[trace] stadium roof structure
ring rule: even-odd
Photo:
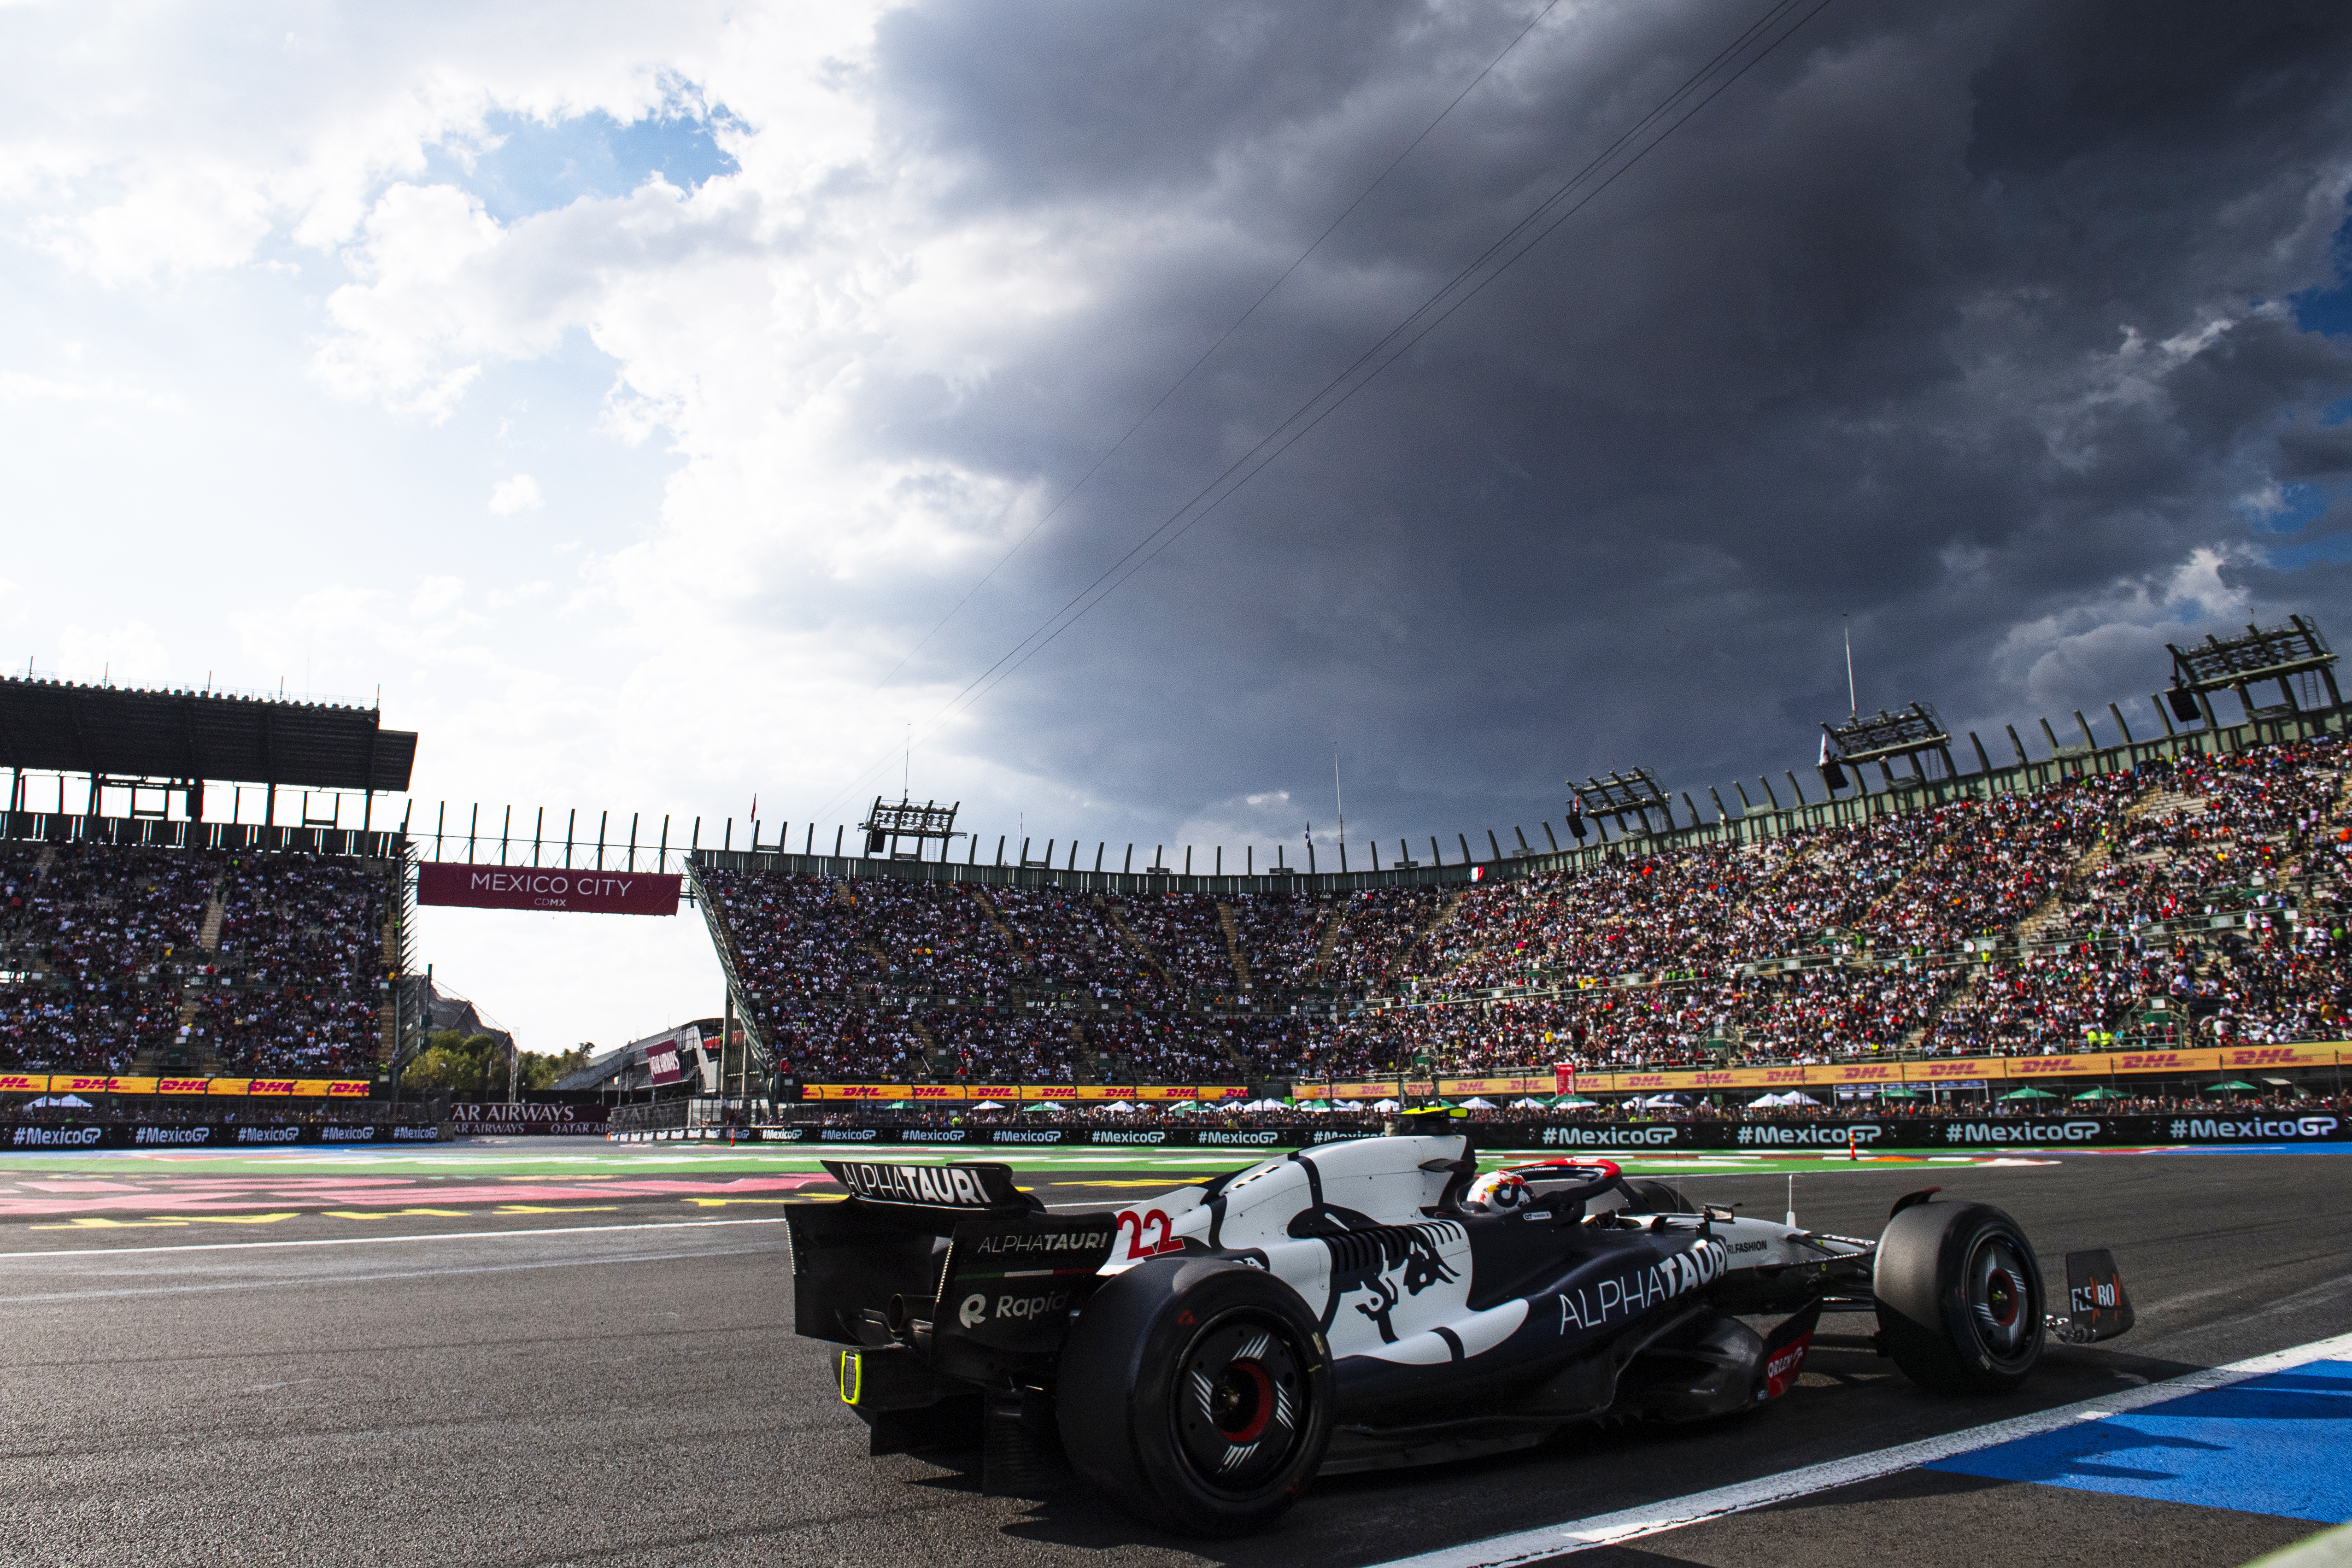
[[[93,775],[226,781],[326,789],[402,793],[409,787],[417,734],[383,729],[379,710],[175,690],[152,690],[0,677],[0,768],[52,770]]]
[[[908,797],[897,804],[887,804],[877,795],[867,819],[858,826],[866,836],[865,853],[869,856],[887,852],[891,858],[920,858],[922,842],[935,837],[944,843],[958,836],[952,827],[961,802],[942,807],[933,800],[918,806]],[[918,847],[909,856],[898,848],[901,837],[914,839]]]
[[[2222,639],[2210,635],[2203,645],[2167,645],[2174,658],[2174,692],[2189,694],[2192,700],[2223,689],[2235,689],[2251,716],[2257,710],[2247,688],[2252,683],[2277,680],[2290,710],[2299,709],[2291,681],[2294,676],[2315,672],[2325,684],[2334,706],[2343,706],[2331,669],[2337,659],[2314,620],[2294,614],[2286,626],[2266,630],[2250,623],[2245,637]],[[2174,711],[2184,719],[2190,717],[2181,698],[2174,697]],[[2204,716],[2212,723],[2209,706]]]
[[[1655,831],[1647,816],[1653,809],[1664,814],[1667,832],[1675,828],[1670,799],[1647,768],[1636,768],[1628,774],[1611,773],[1604,779],[1589,777],[1581,786],[1570,780],[1570,831],[1581,837],[1576,818],[1586,816],[1612,818],[1621,835],[1626,834],[1626,817],[1633,816],[1643,835]]]
[[[1958,774],[1949,752],[1949,736],[1931,705],[1915,701],[1899,711],[1882,710],[1871,716],[1854,716],[1843,725],[1822,725],[1830,746],[1822,762],[1826,783],[1834,763],[1854,766],[1875,762],[1891,785],[1894,781],[1891,761],[1906,757],[1922,780],[1928,775],[1920,759],[1932,755],[1941,759],[1947,778]]]

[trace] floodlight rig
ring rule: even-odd
[[[1842,725],[1822,724],[1824,740],[1819,766],[1825,786],[1832,795],[1847,782],[1845,769],[1876,762],[1890,788],[1896,781],[1890,763],[1898,757],[1909,760],[1914,773],[1923,781],[1928,776],[1923,757],[1939,757],[1947,778],[1958,776],[1949,749],[1949,738],[1930,703],[1914,702],[1899,711],[1853,717]]]
[[[1610,773],[1605,780],[1589,776],[1582,787],[1566,780],[1570,790],[1566,825],[1573,837],[1581,840],[1585,836],[1585,816],[1613,818],[1621,837],[1629,836],[1625,819],[1632,816],[1639,825],[1638,832],[1645,836],[1656,831],[1647,815],[1654,809],[1664,816],[1664,832],[1675,829],[1670,799],[1646,768],[1636,768],[1628,774]]]
[[[2336,658],[2314,620],[2294,614],[2286,626],[2265,630],[2250,623],[2246,637],[2223,639],[2209,635],[2203,646],[2167,646],[2174,659],[2174,682],[2167,696],[2173,716],[2186,722],[2202,717],[2209,727],[2217,727],[2209,694],[2225,688],[2236,691],[2250,721],[2275,712],[2301,712],[2291,680],[2296,675],[2316,672],[2325,685],[2334,709],[2344,704],[2331,671]],[[2248,689],[2252,683],[2277,680],[2285,701],[2276,709],[2258,709]]]
[[[934,800],[917,807],[908,798],[888,805],[877,795],[867,820],[858,826],[866,836],[864,854],[869,857],[886,852],[891,859],[921,859],[924,841],[936,838],[944,845],[954,837],[966,836],[952,828],[961,802],[941,808]],[[902,852],[898,846],[902,838],[913,838],[916,847],[912,852]]]

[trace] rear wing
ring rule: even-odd
[[[1115,1215],[1054,1215],[1013,1184],[1009,1166],[982,1163],[929,1165],[828,1160],[824,1167],[851,1195],[841,1204],[793,1205],[785,1214],[793,1249],[795,1332],[804,1337],[873,1348],[896,1343],[919,1350],[939,1370],[977,1376],[982,1369],[1057,1349],[1071,1310],[1091,1288],[1120,1234]]]

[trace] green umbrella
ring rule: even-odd
[[[2004,1101],[2012,1100],[2053,1100],[2059,1098],[2054,1093],[2030,1086],[2026,1086],[1999,1097]]]
[[[2074,1100],[2118,1100],[2126,1098],[2118,1092],[2105,1087],[2095,1087],[2073,1096]]]
[[[2225,1091],[2232,1092],[2242,1091],[2254,1091],[2257,1086],[2242,1080],[2231,1079],[2206,1086],[2206,1092]]]

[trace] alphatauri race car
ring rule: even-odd
[[[1441,1461],[1531,1446],[1570,1423],[1689,1422],[1758,1409],[1793,1386],[1823,1308],[1875,1310],[1878,1348],[1917,1384],[1948,1394],[2011,1389],[2031,1373],[2049,1339],[2105,1340],[2130,1327],[2131,1310],[2105,1252],[2070,1254],[2068,1311],[2051,1315],[2033,1247],[2000,1209],[1939,1199],[1934,1187],[1902,1197],[1876,1241],[1827,1235],[1685,1202],[1675,1189],[1596,1160],[1549,1161],[1480,1174],[1464,1137],[1397,1135],[1325,1143],[1118,1208],[1047,1211],[1000,1164],[826,1161],[846,1200],[790,1211],[797,1333],[835,1343],[838,1394],[868,1424],[873,1454],[979,1447],[985,1492],[1034,1497],[1049,1487],[1057,1458],[1131,1513],[1191,1534],[1237,1534],[1270,1524],[1317,1476]],[[1780,1319],[1760,1333],[1742,1319]]]

